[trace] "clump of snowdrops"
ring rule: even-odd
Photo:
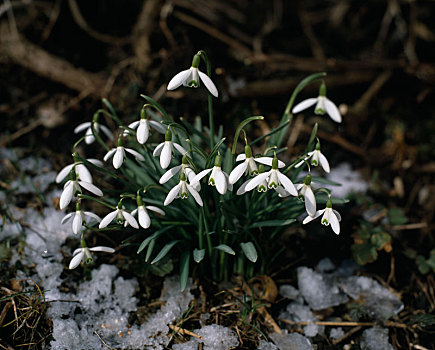
[[[98,110],[91,121],[78,126],[74,132],[85,134],[74,144],[73,163],[62,169],[57,177],[57,183],[66,180],[60,200],[60,209],[76,209],[65,216],[61,223],[72,222],[73,232],[80,236],[80,247],[74,251],[69,268],[74,269],[82,263],[87,264],[93,262],[91,252],[115,252],[114,248],[100,246],[88,248],[86,241],[98,230],[106,230],[109,235],[117,231],[126,231],[138,246],[137,253],[143,255],[144,262],[152,271],[167,270],[173,261],[178,262],[182,290],[184,289],[193,264],[199,264],[198,273],[210,275],[214,280],[227,279],[232,272],[249,277],[256,273],[264,273],[266,269],[285,249],[279,245],[279,236],[287,227],[302,224],[296,219],[305,214],[302,225],[318,218],[323,225],[329,225],[336,234],[340,233],[340,214],[332,208],[331,191],[318,185],[326,182],[311,175],[311,167],[320,167],[325,173],[330,171],[329,163],[322,152],[315,125],[304,153],[287,165],[279,157],[285,149],[286,136],[294,114],[315,105],[315,114],[327,114],[336,122],[341,122],[341,116],[335,104],[326,97],[325,73],[314,74],[301,81],[292,94],[279,125],[267,134],[252,140],[245,130],[247,124],[260,120],[264,116],[252,116],[241,121],[236,130],[230,148],[222,134],[222,126],[215,132],[213,109],[213,100],[218,97],[218,90],[212,80],[210,62],[204,51],[199,51],[193,58],[191,67],[176,74],[168,84],[167,89],[172,90],[182,86],[198,88],[202,83],[208,91],[208,126],[203,126],[200,118],[191,123],[183,119],[176,121],[152,98],[141,94],[145,101],[136,121],[127,125],[123,123],[110,103],[104,99],[105,109]],[[96,142],[107,151],[103,161],[96,159],[86,159],[78,153],[77,148],[83,142],[93,148]],[[306,86],[315,83],[320,84],[318,97],[305,100],[293,107],[298,94]],[[91,200],[106,208],[107,214],[102,218],[85,209]],[[102,116],[113,119],[120,128],[114,132],[101,122]],[[161,143],[153,144],[149,140],[152,133],[160,134]],[[201,62],[205,63],[207,75],[198,69]],[[101,181],[95,181],[90,172],[96,173]],[[111,184],[110,188],[100,188],[100,183]]]

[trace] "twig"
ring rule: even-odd
[[[420,223],[416,223],[400,225],[395,225],[391,226],[391,229],[396,230],[411,230],[418,229],[427,228],[428,226],[426,222],[422,222]]]
[[[44,42],[50,35],[55,24],[56,23],[60,13],[61,7],[61,0],[56,0],[50,12],[49,21],[49,22],[44,29],[41,35],[41,41]]]
[[[107,347],[112,350],[116,350],[116,349],[107,344],[101,337],[97,332],[98,331],[94,331],[94,332],[103,344]]]
[[[178,333],[185,335],[189,335],[197,338],[201,340],[203,340],[203,337],[197,334],[183,328],[176,326],[170,324],[169,327],[172,330]]]
[[[352,329],[348,332],[346,333],[341,337],[332,341],[332,344],[335,345],[339,343],[355,333],[361,330],[362,328],[363,327],[359,326]]]
[[[297,322],[286,319],[280,319],[280,321],[290,325],[299,325],[304,326],[312,324],[325,326],[356,327],[371,327],[377,324],[374,322],[361,322],[339,321],[309,321]],[[382,324],[387,327],[403,328],[407,328],[407,324],[390,321],[386,321]]]

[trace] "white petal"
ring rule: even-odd
[[[246,156],[243,152],[242,154],[239,154],[236,158],[236,162],[243,160],[247,159],[246,158]]]
[[[161,209],[157,207],[153,206],[146,206],[146,209],[150,210],[164,216],[165,214],[165,212]]]
[[[139,226],[135,218],[129,213],[124,210],[123,211],[123,216],[128,223],[133,227],[137,229],[139,228]]]
[[[245,181],[239,188],[236,193],[237,195],[241,195],[245,193],[246,191],[246,187],[251,180],[252,182],[252,179],[248,179],[250,180]]]
[[[166,132],[167,128],[160,123],[153,120],[149,120],[149,124],[157,131],[163,134]]]
[[[254,161],[265,165],[272,166],[273,157],[259,157],[258,158],[254,158]],[[279,160],[278,161],[278,168],[281,168],[285,167],[285,163]]]
[[[84,212],[83,213],[83,214],[91,218],[92,218],[98,222],[101,222],[101,218],[97,215],[91,212],[87,211],[86,211]]]
[[[325,212],[325,209],[324,209],[317,211],[314,216],[308,216],[303,220],[303,224],[305,224],[317,218]]]
[[[310,216],[314,216],[316,212],[316,202],[314,194],[311,188],[311,186],[307,186],[306,189],[304,197],[305,205],[307,212]]]
[[[161,143],[155,148],[153,152],[153,156],[158,156],[160,155],[163,148],[165,144],[165,142]]]
[[[102,246],[99,246],[95,247],[89,248],[89,251],[96,251],[103,252],[114,253],[115,251],[115,249],[108,247]]]
[[[180,154],[185,155],[187,152],[182,146],[177,143],[173,143],[173,145],[177,150]]]
[[[226,193],[227,189],[227,181],[225,176],[222,170],[217,170],[215,173],[215,182],[216,188],[219,193],[223,195]]]
[[[180,166],[176,166],[170,169],[163,174],[159,181],[160,184],[163,184],[170,180],[171,178],[179,172],[182,166],[183,165],[178,165]]]
[[[339,212],[333,209],[332,212],[333,210],[333,212],[336,216],[339,222],[341,221],[341,216]]]
[[[147,212],[142,205],[138,209],[138,218],[140,226],[144,228],[145,229],[149,228],[151,224],[151,220]]]
[[[235,167],[232,171],[229,176],[229,183],[232,184],[236,183],[240,178],[246,170],[248,166],[248,164],[245,160],[244,162]]]
[[[181,186],[181,182],[171,189],[166,198],[164,202],[165,207],[166,206],[170,204],[176,197],[178,194],[179,190]]]
[[[213,96],[218,97],[218,91],[215,85],[209,77],[205,74],[198,70],[199,76],[202,81],[206,87]]]
[[[72,225],[73,232],[76,234],[80,233],[82,226],[83,220],[81,214],[81,213],[76,211],[74,219]]]
[[[82,250],[81,252],[74,256],[69,265],[69,269],[73,269],[77,267],[80,263],[84,255],[84,253]]]
[[[275,190],[279,195],[279,197],[284,198],[290,196],[290,193],[286,191],[283,187],[279,185],[279,186],[276,187]]]
[[[310,98],[301,102],[294,107],[292,111],[293,114],[298,113],[301,111],[306,109],[312,106],[317,103],[317,98]]]
[[[141,119],[139,123],[139,126],[137,130],[137,139],[140,144],[145,144],[148,139],[149,135],[149,125],[147,120],[145,119]]]
[[[187,78],[190,74],[190,69],[186,70],[185,70],[175,75],[170,81],[167,87],[167,90],[173,90],[177,88],[181,85],[183,84],[183,83]]]
[[[71,164],[66,166],[58,173],[58,175],[56,177],[56,182],[59,183],[67,176],[68,176],[70,172],[74,165],[75,164]]]
[[[340,226],[339,221],[337,217],[333,211],[331,211],[330,220],[330,224],[332,228],[333,232],[334,231],[338,236],[340,232]]]
[[[91,123],[91,122],[80,123],[74,130],[74,133],[79,133],[84,130],[90,127]]]
[[[250,191],[255,188],[259,185],[270,175],[270,171],[268,172],[262,173],[256,176],[246,185],[245,189],[246,191]]]
[[[61,195],[59,205],[61,210],[62,210],[70,203],[73,196],[74,186],[72,182],[70,181],[66,183],[68,184],[68,185],[64,187],[63,191]]]
[[[128,125],[128,128],[133,129],[137,128],[141,121],[142,120],[139,120],[135,121]],[[129,130],[124,130],[127,132],[129,132]]]
[[[79,176],[79,179],[86,182],[92,183],[92,177],[89,171],[85,166],[84,164],[77,164],[75,168],[76,172]]]
[[[280,182],[287,192],[294,196],[298,196],[298,193],[295,187],[289,178],[283,174],[278,171],[277,170],[277,175]]]
[[[125,152],[126,151],[134,156],[137,160],[141,161],[145,161],[144,157],[138,152],[134,150],[129,148],[125,148]]]
[[[208,169],[206,169],[197,174],[193,179],[189,181],[191,185],[193,185],[197,183],[210,172],[212,171],[212,168]]]
[[[325,172],[329,173],[330,172],[330,168],[329,163],[326,157],[320,152],[318,152],[319,160],[320,165],[321,165]]]
[[[184,170],[188,180],[189,180],[189,183],[192,184],[192,181],[193,179],[196,175],[194,171],[190,168],[186,166]]]
[[[113,160],[113,165],[115,169],[119,169],[123,163],[124,159],[125,151],[124,153],[124,148],[120,146],[118,146],[114,155]]]
[[[89,191],[94,194],[98,196],[103,196],[103,193],[99,188],[92,184],[87,182],[82,181],[78,181],[78,182],[80,185],[81,186]]]
[[[171,161],[172,153],[171,141],[165,141],[164,144],[163,148],[160,155],[160,164],[163,169],[166,169],[169,165]]]
[[[117,215],[118,214],[118,210],[115,210],[106,215],[102,220],[99,225],[100,230],[102,228],[103,228],[107,227],[113,220]]]
[[[108,138],[108,139],[113,140],[114,138],[114,137],[111,132],[110,129],[109,129],[104,125],[99,125],[99,126],[102,131]]]
[[[203,206],[203,202],[200,195],[199,194],[195,189],[194,187],[188,184],[187,183],[187,188],[188,190],[194,198],[197,203],[201,206]]]
[[[73,212],[69,213],[62,218],[61,223],[61,224],[65,224],[75,213],[76,212]]]
[[[339,111],[335,104],[327,98],[325,100],[325,105],[326,111],[333,121],[338,122],[336,123],[341,123],[342,119]]]
[[[72,255],[73,255],[73,257],[79,253],[83,251],[83,248],[79,248],[75,249]]]
[[[107,152],[103,159],[105,161],[106,161],[115,153],[117,149],[115,148],[113,148]]]

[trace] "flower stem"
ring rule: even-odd
[[[209,118],[209,122],[210,144],[210,149],[213,149],[214,145],[214,139],[215,135],[214,130],[214,123],[213,106],[213,102],[211,93],[209,91],[208,96],[208,102]],[[207,75],[211,78],[211,65],[207,55],[205,51],[201,50],[197,52],[203,60],[205,62],[207,71]]]

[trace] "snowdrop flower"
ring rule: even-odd
[[[245,154],[239,154],[236,159],[236,161],[244,161],[244,162],[235,167],[229,176],[229,183],[233,184],[237,182],[244,173],[245,177],[249,171],[249,175],[252,176],[258,174],[258,170],[256,162],[270,166],[272,165],[273,157],[262,157],[254,158],[252,155],[252,150],[250,146],[246,144],[245,149]],[[281,168],[285,166],[285,165],[282,161],[278,161],[278,167]]]
[[[107,152],[103,159],[106,161],[112,156],[113,156],[113,165],[115,169],[116,169],[120,168],[124,161],[126,151],[134,156],[137,160],[141,161],[145,161],[144,157],[138,152],[132,149],[123,147],[122,144],[122,139],[118,137],[118,146],[115,148],[113,148]]]
[[[154,206],[144,206],[142,199],[139,194],[138,196],[137,194],[137,203],[138,207],[131,212],[131,215],[135,216],[137,213],[138,217],[139,224],[142,228],[146,229],[149,228],[151,224],[151,220],[149,215],[147,209],[164,216],[165,212],[159,208]],[[127,220],[124,225],[127,226],[128,222]]]
[[[157,146],[153,152],[153,156],[160,156],[160,164],[163,169],[165,169],[169,166],[171,159],[172,155],[173,147],[180,153],[183,155],[188,152],[180,145],[178,143],[172,142],[172,133],[168,127],[165,134],[165,141]]]
[[[326,173],[330,173],[330,168],[329,163],[326,157],[321,153],[320,148],[320,142],[317,142],[315,150],[308,153],[306,158],[302,161],[295,165],[295,169],[301,166],[304,162],[305,161],[311,158],[311,165],[316,166],[321,165],[323,169]]]
[[[186,174],[187,178],[192,185],[193,181],[193,179],[196,175],[196,174],[191,168],[191,166],[189,162],[189,159],[186,152],[186,154],[184,154],[182,160],[182,164],[174,167],[166,171],[162,176],[159,181],[160,184],[163,184],[170,180],[172,177],[178,173],[180,174],[184,172]]]
[[[97,120],[99,116],[94,116],[94,118],[92,122],[87,122],[79,124],[74,130],[74,133],[79,133],[83,131],[84,130],[86,130],[85,135],[85,140],[86,144],[90,144],[94,142],[95,138],[92,132],[92,124],[93,122],[95,132],[99,134],[101,130],[108,138],[108,139],[113,140],[114,138],[111,132],[106,126],[99,124]]]
[[[332,209],[332,203],[330,198],[329,198],[326,204],[326,208],[322,210],[317,211],[314,216],[308,216],[303,220],[303,224],[306,224],[317,218],[321,215],[323,214],[321,221],[322,225],[328,226],[331,225],[333,231],[338,235],[340,232],[340,226],[339,222],[341,221],[341,216],[337,211]]]
[[[137,141],[141,144],[145,144],[148,139],[150,130],[150,126],[154,128],[157,131],[163,134],[165,133],[166,129],[163,125],[157,122],[152,120],[148,120],[146,114],[145,109],[141,109],[141,116],[140,120],[133,122],[127,126],[131,129],[136,129],[136,135]],[[123,134],[125,136],[131,132],[129,130],[125,130]]]
[[[342,119],[339,111],[336,105],[330,100],[326,96],[326,87],[323,81],[319,89],[319,96],[316,98],[310,98],[303,101],[298,104],[293,108],[292,113],[295,114],[300,112],[310,107],[315,104],[316,104],[315,110],[315,114],[321,115],[328,114],[332,120],[338,123],[341,123]]]
[[[65,224],[66,222],[70,220],[70,218],[74,217],[72,224],[72,229],[75,234],[78,234],[81,230],[83,223],[86,224],[85,216],[87,216],[99,222],[101,221],[101,218],[97,215],[91,212],[87,211],[82,211],[81,208],[79,201],[76,205],[76,211],[74,212],[69,213],[63,217],[62,221],[61,219],[61,224]]]
[[[85,243],[82,239],[81,244],[81,248],[76,249],[73,253],[73,257],[69,265],[69,269],[73,269],[77,267],[80,263],[82,260],[84,264],[89,264],[93,262],[92,256],[90,252],[93,251],[97,251],[110,253],[114,253],[115,251],[113,248],[102,246],[95,247],[91,248],[87,248]]]
[[[227,174],[223,171],[221,169],[222,158],[220,154],[218,154],[215,159],[214,167],[209,169],[204,170],[199,173],[195,176],[191,182],[193,186],[193,184],[197,183],[204,177],[211,172],[208,182],[208,184],[212,186],[216,186],[217,191],[221,194],[224,195],[229,187],[231,191],[233,186],[228,184],[229,178]]]
[[[272,161],[272,169],[269,171],[258,175],[249,182],[246,186],[246,191],[250,191],[260,185],[263,181],[267,179],[267,187],[270,189],[275,189],[280,195],[282,192],[281,187],[291,195],[298,196],[297,190],[290,179],[279,171],[278,166],[278,160],[275,155]]]
[[[180,174],[180,182],[170,190],[164,202],[165,206],[169,205],[173,200],[180,197],[184,199],[188,197],[188,193],[191,192],[190,193],[198,204],[198,205],[203,206],[203,203],[201,197],[198,192],[193,185],[187,183],[186,180],[186,176],[184,172]]]
[[[170,81],[167,87],[167,90],[173,90],[177,88],[182,85],[189,87],[199,88],[200,84],[200,80],[202,81],[208,90],[213,96],[218,97],[218,91],[215,85],[209,77],[205,74],[201,72],[198,68],[200,61],[200,55],[196,54],[193,59],[191,68],[183,71],[175,75]]]
[[[56,177],[56,182],[59,183],[64,179],[65,179],[72,169],[74,168],[77,176],[80,180],[92,183],[92,177],[89,171],[83,163],[74,155],[73,154],[74,159],[74,163],[66,166],[60,171]],[[88,159],[86,160],[93,164],[98,166],[102,166],[103,164],[100,160],[96,159]]]
[[[312,175],[308,174],[305,176],[304,183],[302,184],[298,184],[296,188],[299,192],[299,197],[304,200],[306,210],[309,216],[314,216],[316,213],[316,202],[315,197],[313,191],[311,187],[311,176]]]
[[[104,217],[101,221],[99,225],[99,229],[107,227],[116,217],[117,224],[122,224],[126,219],[127,223],[138,230],[139,226],[135,218],[127,211],[122,206],[121,202],[119,202],[116,210],[111,212]]]
[[[257,185],[257,191],[260,192],[266,192],[268,188],[266,187],[268,186],[267,182],[267,178],[265,178],[261,183]],[[249,179],[243,183],[237,191],[237,195],[241,195],[245,193],[246,191],[246,186],[254,179]],[[259,174],[260,174],[264,173],[265,169],[263,164],[261,164],[258,166],[258,170]]]
[[[76,173],[73,168],[70,172],[70,180],[67,181],[64,186],[63,191],[61,195],[59,205],[62,211],[71,201],[73,197],[77,192],[81,193],[82,191],[81,187],[82,187],[94,194],[98,196],[102,196],[103,194],[101,190],[97,187],[91,183],[85,181],[77,180]]]

